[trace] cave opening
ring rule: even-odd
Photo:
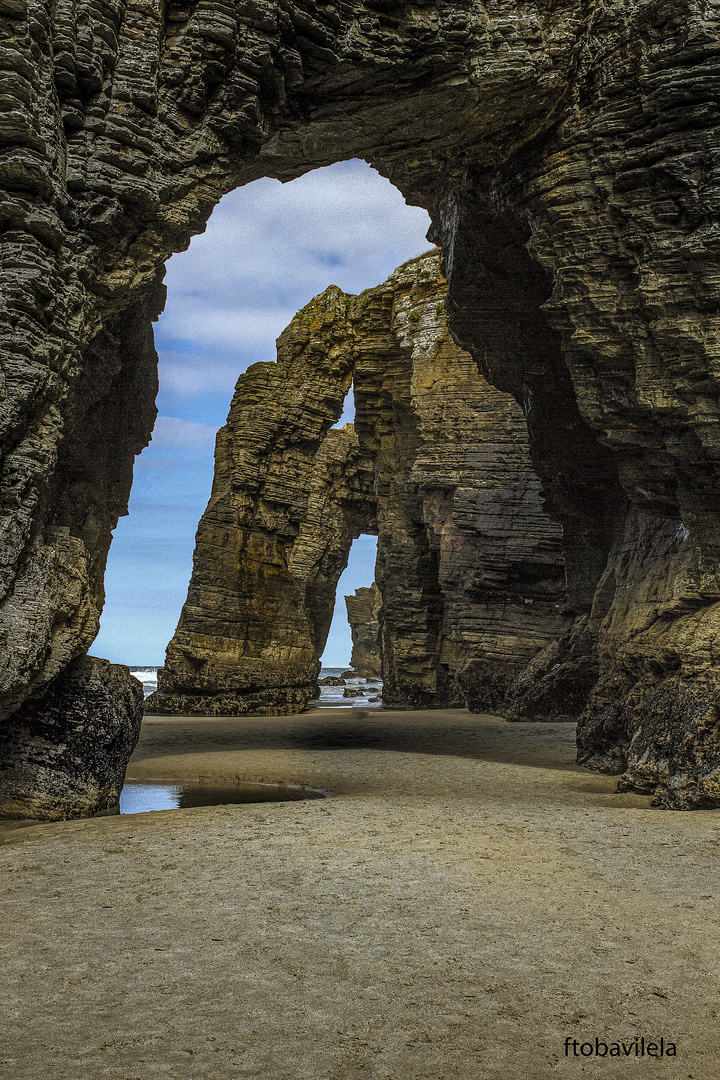
[[[115,531],[105,574],[106,599],[99,632],[91,654],[140,668],[160,666],[187,592],[197,526],[212,487],[214,443],[218,429],[224,424],[236,380],[255,361],[275,361],[275,340],[299,309],[331,283],[353,295],[382,281],[401,263],[427,249],[428,213],[407,205],[397,189],[363,161],[355,159],[313,171],[285,184],[265,177],[235,190],[220,200],[203,233],[194,237],[188,249],[172,257],[166,265],[167,304],[155,328],[160,377],[157,418],[150,446],[137,458],[128,516],[121,519]],[[353,422],[355,413],[352,386],[335,428]],[[360,551],[375,540],[366,536],[358,542]]]
[[[718,664],[704,642],[717,639],[717,467],[712,348],[717,310],[712,298],[714,185],[707,112],[685,88],[686,72],[711,59],[680,19],[670,30],[666,78],[658,78],[644,16],[609,31],[601,59],[617,55],[599,82],[597,52],[577,49],[577,14],[563,9],[528,38],[526,20],[516,20],[501,55],[491,48],[487,19],[440,4],[429,29],[417,4],[376,19],[361,6],[303,5],[277,22],[241,18],[208,44],[204,11],[139,8],[119,35],[118,11],[81,36],[61,5],[40,33],[12,28],[13,45],[40,81],[18,99],[19,156],[33,165],[11,170],[6,338],[12,365],[8,393],[3,617],[15,644],[6,651],[3,715],[13,715],[84,657],[97,628],[110,530],[126,504],[131,460],[152,426],[150,321],[159,308],[157,268],[202,222],[223,191],[265,175],[290,179],[303,169],[363,153],[431,211],[452,280],[448,308],[454,333],[484,365],[497,388],[512,385],[530,421],[530,442],[539,476],[566,524],[569,578],[567,614],[593,620],[588,649],[598,660],[597,726],[605,730],[608,714],[622,718],[604,765],[614,768],[634,741],[637,764],[646,762],[645,737],[650,737],[654,774],[676,778],[691,802],[716,797],[717,751],[705,739],[706,695],[713,696]],[[451,605],[436,603],[435,581],[451,542],[469,548],[485,493],[472,505],[469,484],[457,487],[455,536],[442,531],[448,496],[428,470],[407,505],[413,561],[419,575],[411,596],[424,618],[421,646],[429,675],[445,666],[440,632]],[[177,534],[150,499],[155,534],[144,538],[146,579],[138,584],[138,559],[121,575],[137,585],[135,613],[115,643],[108,639],[112,596],[94,652],[136,661],[116,647],[145,648],[136,630],[162,608],[162,586],[185,578],[167,555]],[[661,168],[653,125],[639,140],[630,103],[641,101],[682,133],[682,160]],[[506,592],[504,575],[476,572],[469,556],[443,594],[462,593],[490,609]],[[524,632],[540,600],[517,572],[514,623]],[[666,734],[688,718],[686,747],[704,747],[669,763],[658,752]],[[460,643],[488,659],[486,624],[471,625],[458,603]],[[635,588],[660,597],[655,623],[637,632]],[[188,476],[173,490],[166,463],[155,463],[170,502],[185,499]],[[622,59],[629,24],[643,59],[630,71]],[[202,430],[164,424],[183,450]],[[197,394],[201,398],[212,382],[212,363],[204,357]],[[164,411],[163,419],[213,427],[209,420]],[[656,700],[665,701],[666,733],[655,727]],[[649,555],[630,569],[624,551],[634,548]],[[488,548],[504,544],[500,529],[485,531]],[[189,290],[184,315],[193,321],[195,296]],[[151,551],[169,544],[154,573]],[[178,341],[175,373],[187,368]],[[213,329],[229,333],[222,309]],[[635,782],[648,783],[645,764],[639,764]],[[142,554],[143,537],[130,544],[135,556]],[[698,779],[697,760],[713,766]],[[398,615],[410,609],[398,592]],[[545,27],[554,39],[550,63]]]

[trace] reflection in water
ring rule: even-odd
[[[293,784],[251,783],[244,782],[206,783],[197,781],[141,780],[127,779],[123,788],[120,800],[120,814],[144,813],[148,811],[230,804],[285,801],[326,798],[331,792]]]

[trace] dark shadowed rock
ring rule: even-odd
[[[127,763],[139,737],[142,713],[143,689],[141,683],[130,674],[128,668],[84,655],[74,660],[50,686],[42,697],[23,706],[0,729],[0,816],[12,818],[61,819],[92,815],[117,805],[124,780]]]
[[[597,681],[599,668],[595,635],[588,629],[588,616],[580,616],[563,635],[540,652],[511,684],[506,699],[502,704],[502,715],[512,720],[575,720],[582,711]]]
[[[374,459],[377,492],[378,550],[375,579],[383,597],[380,618],[385,705],[441,708],[464,705],[466,699],[456,676],[478,656],[493,670],[498,692],[485,696],[483,708],[493,706],[530,659],[562,630],[567,621],[562,613],[565,583],[560,530],[544,508],[540,482],[531,462],[525,417],[513,397],[492,387],[479,373],[471,357],[454,342],[445,314],[448,292],[439,253],[433,251],[398,268],[384,284],[363,294],[355,340],[355,427],[361,444]]]

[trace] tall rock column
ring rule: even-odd
[[[165,666],[158,673],[158,690],[145,704],[149,712],[222,715],[283,714],[300,711],[316,689],[319,661],[332,612],[335,584],[346,563],[352,539],[363,528],[373,528],[372,466],[359,451],[352,428],[328,431],[340,415],[352,375],[352,335],[348,318],[348,298],[334,286],[301,310],[278,340],[278,362],[255,364],[239,378],[226,424],[217,435],[215,472],[211,497],[199,526],[190,588],[175,635],[168,646]]]
[[[352,650],[350,665],[358,676],[365,678],[380,677],[382,670],[381,655],[379,641],[379,614],[382,603],[382,596],[374,581],[371,587],[361,587],[355,590],[353,595],[345,596],[347,615],[351,630]]]
[[[657,805],[677,809],[720,805],[720,719],[715,702],[720,681],[720,407],[720,297],[717,159],[718,115],[706,104],[720,84],[717,12],[684,2],[663,10],[640,4],[593,11],[582,33],[577,71],[569,87],[567,109],[544,138],[500,164],[469,168],[461,182],[436,205],[436,235],[444,247],[451,284],[449,307],[451,328],[494,384],[511,392],[526,411],[533,459],[551,507],[564,526],[569,602],[579,616],[575,630],[535,672],[553,693],[554,674],[585,666],[594,654],[599,679],[578,722],[579,761],[621,775],[620,787],[653,794]]]

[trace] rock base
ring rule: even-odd
[[[309,700],[314,697],[317,691],[314,684],[295,688],[273,688],[266,690],[250,691],[246,693],[226,691],[215,694],[188,694],[157,691],[145,700],[144,713],[153,715],[238,717],[247,715],[264,716],[286,716],[304,711]]]
[[[599,670],[596,638],[588,627],[588,616],[581,616],[560,639],[550,644],[536,656],[510,686],[506,700],[500,705],[499,714],[512,721],[576,721],[585,706],[598,678]]]
[[[677,676],[663,680],[659,685],[649,682],[632,685],[618,700],[618,680],[605,679],[599,684],[578,726],[578,763],[600,772],[621,773],[617,791],[653,795],[653,807],[675,810],[711,809],[720,807],[720,719],[718,712],[720,677],[714,676],[690,681]],[[609,703],[602,707],[605,697]]]
[[[39,700],[27,702],[0,727],[0,817],[20,819],[60,820],[95,815],[118,804],[128,762],[139,737],[142,715],[143,687],[124,666],[111,664],[106,660],[83,656],[71,663]]]

